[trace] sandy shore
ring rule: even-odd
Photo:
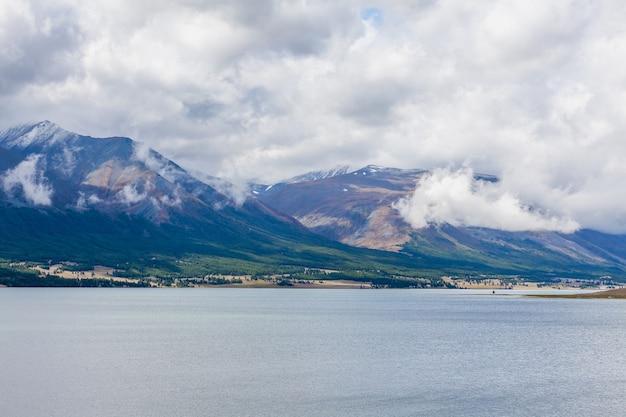
[[[600,299],[598,298],[607,299],[626,299],[626,288],[620,288],[616,289],[613,289],[602,291],[580,294],[534,294],[529,296],[537,297],[556,298],[574,298],[578,299],[581,298]]]

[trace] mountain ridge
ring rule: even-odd
[[[17,165],[5,168],[3,179],[3,190],[11,202],[19,201],[23,203],[60,208],[86,209],[91,205],[101,210],[123,211],[132,214],[143,214],[158,223],[183,204],[199,203],[198,197],[202,195],[204,203],[223,204],[229,200],[207,185],[186,174],[178,165],[164,158],[156,152],[128,138],[117,137],[107,138],[93,138],[66,131],[47,121],[32,125],[26,125],[0,133],[0,146],[25,159]]]
[[[153,276],[166,279],[214,275],[302,273],[308,268],[350,271],[363,278],[363,266],[387,276],[392,273],[416,276],[421,273],[406,258],[346,246],[313,233],[293,218],[252,197],[239,202],[201,181],[155,151],[128,138],[93,138],[65,131],[47,122],[6,130],[0,133],[0,211],[0,267],[22,261],[53,263],[68,261],[88,265],[126,265],[124,274],[138,277]],[[402,285],[414,285],[422,281],[411,279]]]
[[[342,167],[306,174],[272,185],[251,185],[248,197],[238,200],[214,187],[229,189],[226,181],[208,175],[202,180],[147,146],[124,137],[94,138],[66,131],[51,122],[46,121],[0,131],[0,207],[3,217],[0,223],[0,260],[77,260],[87,263],[128,263],[135,274],[202,274],[211,272],[292,271],[296,268],[335,269],[353,278],[374,280],[378,277],[422,277],[425,281],[401,281],[399,285],[421,285],[427,281],[438,286],[443,275],[503,275],[532,279],[562,277],[615,277],[622,280],[626,275],[626,238],[584,229],[571,235],[555,232],[511,232],[482,228],[437,224],[414,230],[394,205],[413,193],[428,170],[402,169],[370,165],[354,170]],[[475,176],[476,181],[497,182],[497,177],[481,174]],[[159,258],[163,269],[155,271],[150,268]]]
[[[399,200],[411,197],[420,180],[428,171],[367,166],[360,169],[335,176],[301,183],[283,183],[278,187],[271,187],[257,193],[257,197],[265,203],[294,217],[311,230],[321,235],[350,245],[402,253],[441,264],[465,264],[470,272],[482,265],[492,267],[502,272],[529,274],[537,266],[539,274],[557,275],[580,269],[588,273],[595,267],[623,277],[626,257],[626,235],[610,235],[585,229],[570,234],[551,231],[505,231],[480,227],[465,227],[446,224],[434,224],[415,230],[394,207]],[[476,181],[497,182],[497,177],[485,174],[475,174]]]

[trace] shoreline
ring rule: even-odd
[[[532,297],[553,298],[559,298],[582,299],[580,298],[589,299],[626,299],[626,288],[615,288],[617,289],[612,289],[592,292],[576,294],[529,294],[528,296]]]
[[[81,287],[80,281],[100,280],[112,282],[117,287],[131,286],[143,283],[146,287],[169,288],[181,287],[196,288],[279,288],[320,289],[384,289],[389,287],[382,285],[376,285],[371,282],[342,279],[336,280],[326,279],[322,276],[315,279],[302,279],[292,278],[288,275],[273,275],[262,277],[254,277],[250,275],[226,275],[216,274],[203,277],[175,278],[165,283],[153,276],[142,279],[115,276],[119,271],[115,268],[97,265],[90,270],[66,270],[63,263],[44,266],[35,266],[29,268],[38,272],[40,277],[45,280],[47,276],[63,280],[76,280],[80,283],[75,287]],[[422,287],[425,289],[487,291],[503,295],[518,292],[538,292],[538,294],[526,294],[532,296],[579,298],[626,298],[622,292],[606,292],[617,288],[626,290],[626,286],[616,287],[597,280],[573,279],[564,279],[554,282],[527,282],[497,277],[482,277],[461,279],[457,277],[442,276],[444,285],[440,287]],[[547,294],[558,290],[571,291],[585,291],[580,294]],[[415,285],[405,289],[416,289]],[[0,288],[8,286],[0,284]],[[40,285],[30,285],[35,288]]]

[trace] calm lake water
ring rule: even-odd
[[[270,416],[377,416],[623,416],[626,409],[626,300],[542,299],[445,290],[148,289],[16,289],[0,288],[0,417],[15,417]]]

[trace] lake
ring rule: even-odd
[[[0,288],[0,415],[4,417],[230,416],[329,416],[608,416],[623,415],[626,408],[626,304],[625,300],[589,299],[550,299],[515,296],[513,292],[438,290],[214,289],[30,289]]]

